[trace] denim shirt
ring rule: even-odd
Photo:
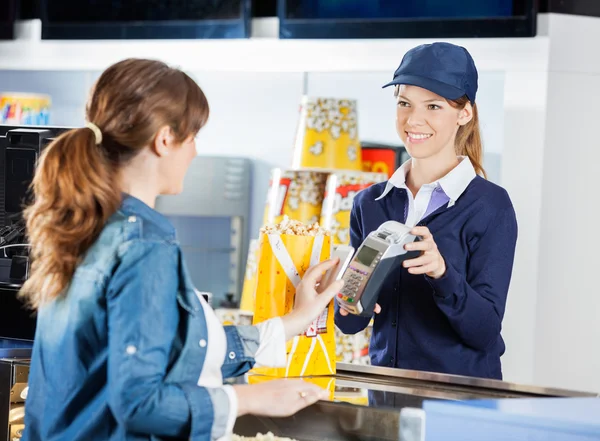
[[[29,377],[29,391],[26,403],[24,441],[140,440],[189,439],[193,441],[207,441],[217,439],[224,435],[229,414],[229,401],[224,388],[201,388],[197,384],[206,355],[208,335],[204,313],[186,268],[174,228],[166,218],[136,198],[125,196],[118,212],[113,215],[76,270],[71,282],[63,295],[39,309]],[[259,330],[254,327],[226,327],[227,355],[222,367],[223,378],[238,377],[253,367],[255,353],[259,346]]]

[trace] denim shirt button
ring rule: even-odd
[[[137,348],[133,345],[128,345],[126,349],[126,353],[129,355],[132,355],[136,353],[137,352]]]
[[[235,359],[236,355],[234,352],[230,352],[229,354],[229,358],[232,360]]]
[[[135,216],[129,216],[128,218],[128,222],[133,223],[137,221],[137,217]]]
[[[207,341],[205,339],[201,339],[199,342],[199,346],[203,348],[207,346]]]

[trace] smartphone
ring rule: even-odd
[[[353,247],[346,245],[339,245],[334,248],[331,259],[339,258],[339,263],[334,267],[327,271],[327,272],[324,276],[320,285],[325,288],[335,281],[340,280],[352,259],[355,251]]]

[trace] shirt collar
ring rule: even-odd
[[[427,185],[434,186],[440,186],[450,200],[449,206],[454,205],[455,201],[459,198],[466,189],[472,180],[476,177],[476,173],[470,159],[466,156],[459,156],[460,161],[458,165],[442,178]],[[376,200],[382,199],[391,191],[393,187],[407,189],[406,184],[406,176],[411,166],[411,158],[400,166],[388,181],[382,194]]]
[[[126,193],[122,193],[122,200],[121,209],[124,213],[137,215],[144,219],[148,220],[154,223],[163,233],[173,235],[175,234],[175,229],[174,227],[167,217],[155,210],[139,199]]]

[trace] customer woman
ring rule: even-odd
[[[420,252],[419,257],[405,261],[402,267],[390,273],[385,279],[374,319],[370,355],[374,365],[498,379],[502,378],[500,358],[505,350],[501,329],[512,271],[517,235],[517,224],[511,200],[504,189],[486,180],[482,164],[483,155],[476,102],[478,75],[472,58],[465,48],[445,43],[433,43],[412,48],[404,57],[391,82],[383,87],[394,86],[397,103],[395,127],[411,158],[397,170],[387,183],[376,185],[360,193],[355,200],[351,216],[351,243],[355,248],[385,221],[392,220],[407,224],[422,240],[406,245],[406,249]],[[367,327],[371,319],[352,315],[336,306],[336,324],[346,334],[356,333]]]
[[[321,274],[335,263],[321,263],[308,271],[298,288],[295,309],[288,315],[254,327],[222,328],[213,311],[197,293],[187,272],[173,226],[153,208],[158,195],[180,193],[187,169],[196,154],[195,136],[208,119],[209,107],[204,93],[187,74],[154,60],[127,59],[108,68],[98,80],[87,107],[87,126],[61,134],[42,154],[33,180],[34,202],[25,212],[33,259],[32,273],[21,293],[38,314],[27,396],[24,440],[43,441],[184,439],[213,441],[230,435],[237,416],[249,413],[272,416],[289,415],[323,397],[321,390],[303,382],[268,382],[258,385],[224,386],[223,380],[247,372],[254,364],[278,366],[285,365],[285,340],[304,331],[326,306],[340,285],[334,284],[319,294],[315,289]]]

